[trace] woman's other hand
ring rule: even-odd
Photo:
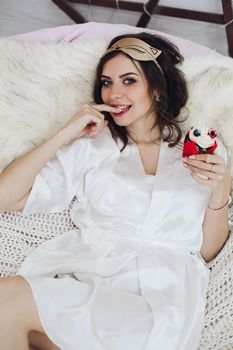
[[[226,202],[228,198],[230,190],[230,174],[224,160],[221,156],[213,154],[198,154],[183,158],[184,165],[186,166],[194,180],[200,184],[208,187],[212,189],[211,198],[210,196],[209,206],[218,208]]]
[[[91,137],[97,135],[107,124],[107,122],[104,118],[103,112],[116,112],[116,108],[108,105],[102,104],[96,105],[84,105],[80,111],[72,117],[66,125],[62,128],[63,134],[65,131],[66,139],[66,144],[67,144],[76,139],[83,137]]]

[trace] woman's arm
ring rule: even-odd
[[[227,239],[229,234],[228,217],[228,201],[230,190],[230,175],[223,158],[217,155],[211,155],[201,154],[203,155],[190,156],[185,162],[194,180],[200,184],[211,188],[211,194],[208,205],[207,207],[203,224],[203,234],[204,232],[203,243],[201,249],[201,253],[204,259],[208,262],[214,258],[219,252],[221,250]],[[201,178],[198,173],[205,176],[205,179]]]
[[[221,209],[217,210],[213,210],[208,207],[207,208],[203,225],[203,233],[204,231],[203,243],[201,249],[201,253],[204,259],[208,262],[212,260],[220,251],[225,243],[229,235],[228,214],[228,197],[226,202],[220,206]],[[225,205],[222,209],[222,205]],[[219,208],[217,206],[214,208]]]
[[[65,142],[65,133],[61,130],[50,138],[50,139],[26,154],[12,162],[0,175],[0,212],[12,210],[18,210],[24,207],[25,204],[36,176],[47,162],[53,157],[56,152]]]
[[[82,110],[78,113],[62,128],[46,141],[31,151],[12,162],[0,175],[0,212],[14,210],[18,210],[24,208],[26,202],[34,182],[36,176],[50,159],[53,158],[58,149],[74,140],[84,136],[93,136],[97,134],[106,126],[106,122],[104,120],[104,116],[101,111],[117,112],[114,107],[104,105],[92,106],[85,105]]]

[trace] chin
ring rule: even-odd
[[[124,121],[122,117],[122,120],[117,120],[117,121],[114,119],[113,119],[115,124],[119,126],[125,126],[125,127],[131,124],[128,122],[126,122],[128,121],[124,119]]]

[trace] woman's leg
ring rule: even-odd
[[[32,331],[38,332],[43,335],[45,333],[41,324],[35,302],[32,295],[31,289],[26,280],[19,276],[14,277],[6,277],[0,279],[0,340],[1,348],[5,350],[29,350],[29,333]]]

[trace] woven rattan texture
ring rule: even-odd
[[[229,210],[229,221],[232,233],[220,254],[209,264],[210,272],[210,281],[208,291],[206,310],[205,323],[200,344],[199,350],[233,350],[233,204]],[[32,249],[44,241],[68,231],[74,227],[70,217],[70,207],[61,213],[43,215],[37,214],[25,217],[20,212],[13,212],[0,214],[0,277],[8,276],[16,273],[25,257],[29,254]]]
[[[60,213],[43,215],[41,214],[36,214],[28,216],[24,216],[19,212],[12,212],[0,214],[0,277],[11,275],[15,275],[24,259],[30,252],[34,248],[44,241],[52,238],[68,231],[75,227],[70,217],[70,206],[68,209]]]
[[[210,280],[209,284],[206,308],[205,323],[200,344],[199,350],[233,350],[233,204],[229,209],[229,223],[231,231],[230,236],[223,249],[213,261],[209,263],[210,273]]]

